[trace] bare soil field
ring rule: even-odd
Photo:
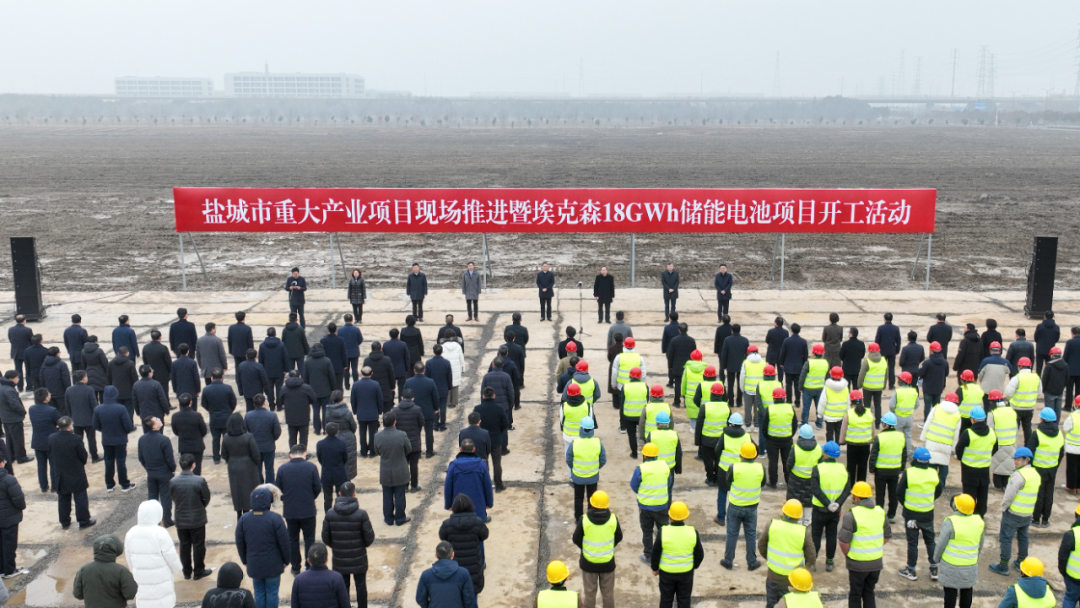
[[[171,199],[173,186],[452,187],[931,187],[939,189],[938,229],[933,242],[932,287],[968,290],[1023,289],[1034,235],[1059,236],[1058,288],[1080,289],[1077,203],[1080,198],[1080,131],[960,127],[543,129],[442,129],[188,127],[42,127],[0,126],[0,233],[37,236],[46,290],[180,289],[181,278]],[[917,235],[789,235],[787,239],[786,288],[902,289],[922,286],[923,268],[914,284],[909,279]],[[277,287],[293,264],[302,267],[311,287],[330,287],[329,249],[326,235],[267,235],[196,235],[211,281],[201,278],[193,251],[187,249],[189,290],[262,289]],[[601,264],[608,265],[620,285],[629,286],[629,236],[628,235],[491,235],[494,287],[528,286],[542,260],[555,266],[562,287],[591,279]],[[637,285],[656,283],[665,261],[674,260],[687,287],[709,286],[718,263],[727,262],[744,288],[768,288],[773,235],[680,236],[653,234],[637,237]],[[480,234],[416,235],[345,234],[340,236],[347,265],[361,267],[369,283],[380,288],[401,284],[412,261],[422,262],[433,287],[454,285],[466,261],[480,259]],[[0,263],[0,281],[10,286],[10,266]]]

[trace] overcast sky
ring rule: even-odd
[[[667,93],[733,93],[807,95],[912,93],[921,62],[920,92],[947,96],[952,88],[953,52],[956,48],[955,93],[963,96],[977,93],[981,46],[994,56],[994,92],[1000,96],[1072,93],[1077,77],[1080,1],[1041,0],[1033,5],[1004,0],[888,3],[842,0],[821,2],[688,0],[659,2],[599,0],[550,0],[534,3],[481,0],[344,1],[196,0],[169,3],[128,0],[9,0],[0,6],[0,93],[112,93],[116,76],[211,76],[220,90],[225,72],[262,71],[266,62],[272,72],[346,72],[364,75],[369,89],[409,90],[416,94],[460,96],[478,92],[655,95]]]

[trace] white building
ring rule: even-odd
[[[225,95],[236,97],[279,97],[302,98],[347,98],[364,97],[365,87],[363,76],[342,73],[330,74],[316,74],[304,73],[284,74],[264,72],[239,72],[225,75]]]
[[[203,97],[213,95],[213,80],[209,78],[150,77],[119,77],[115,79],[116,95],[123,97]]]

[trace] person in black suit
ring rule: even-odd
[[[610,307],[615,294],[615,289],[614,278],[608,274],[608,270],[606,266],[602,266],[594,281],[594,285],[593,294],[598,304],[598,323],[610,323]]]
[[[567,358],[567,351],[566,347],[568,343],[574,343],[577,349],[575,352],[578,357],[584,357],[584,348],[582,343],[576,339],[577,330],[572,326],[568,326],[565,331],[566,339],[562,341],[558,344],[558,350],[559,360]]]
[[[861,370],[862,361],[866,353],[865,343],[858,339],[859,332],[858,328],[850,327],[848,331],[849,339],[842,344],[840,351],[841,366],[845,377],[851,390],[858,388],[858,377]]]
[[[321,470],[320,479],[323,487],[322,492],[324,499],[324,512],[329,511],[342,484],[348,481],[346,467],[348,456],[348,448],[344,441],[337,436],[339,430],[337,422],[327,423],[325,430],[327,436],[316,444],[316,454]]]
[[[69,529],[71,522],[71,504],[74,499],[76,516],[81,531],[92,526],[97,522],[90,516],[87,490],[89,486],[85,470],[88,455],[81,438],[73,433],[73,420],[65,415],[56,422],[60,430],[49,438],[49,456],[54,474],[58,503],[59,521],[63,529]]]
[[[481,403],[470,413],[469,420],[472,425],[472,414],[478,414],[480,428],[488,432],[490,443],[490,453],[492,468],[493,482],[496,492],[502,492],[505,488],[502,479],[502,472],[501,459],[503,455],[508,454],[509,450],[505,449],[508,430],[510,426],[505,410],[495,401],[495,388],[487,387],[483,390]]]
[[[731,324],[732,334],[724,340],[720,356],[720,368],[726,372],[726,382],[725,391],[728,396],[730,405],[732,396],[736,396],[735,407],[741,408],[743,403],[743,395],[738,380],[738,376],[741,371],[742,365],[746,358],[749,341],[741,335],[741,324]]]
[[[82,318],[78,313],[71,316],[72,325],[63,332],[63,339],[68,352],[71,365],[71,371],[75,371],[83,369],[81,356],[83,347],[88,340],[89,334],[81,325]]]
[[[210,432],[202,415],[193,406],[194,402],[191,394],[185,393],[179,396],[180,409],[171,416],[171,425],[173,433],[177,440],[177,447],[179,454],[190,455],[194,458],[194,475],[201,475],[201,469],[205,445],[205,436]]]
[[[801,404],[802,387],[799,383],[799,378],[803,366],[808,360],[809,350],[807,341],[800,336],[801,328],[800,324],[794,323],[791,327],[791,335],[783,341],[778,358],[778,380],[781,375],[784,379],[785,389],[790,401],[794,402],[797,413]]]
[[[661,274],[661,279],[665,308],[665,323],[669,320],[671,312],[675,311],[677,300],[679,295],[678,291],[680,282],[679,272],[675,269],[673,262],[669,262],[664,270]]]
[[[776,381],[783,384],[783,370],[781,366],[780,355],[784,342],[789,335],[788,330],[783,327],[785,322],[783,318],[778,316],[774,321],[774,327],[767,332],[766,339],[767,349],[765,359],[767,364],[773,364],[777,369]]]
[[[238,369],[240,364],[245,361],[247,351],[254,348],[252,328],[245,323],[246,313],[242,311],[235,313],[236,323],[232,325],[228,328],[227,339],[227,346],[228,352],[234,357],[234,369]]]
[[[128,492],[136,486],[129,481],[126,466],[128,435],[135,430],[134,424],[125,406],[118,402],[118,390],[112,386],[106,386],[103,395],[103,403],[94,410],[92,421],[93,428],[101,434],[101,441],[105,463],[105,479],[107,491],[112,492],[116,484],[115,475],[118,474],[122,492]]]
[[[554,287],[555,281],[554,274],[549,270],[549,266],[546,262],[541,265],[541,271],[537,273],[536,283],[538,290],[540,303],[541,321],[551,321],[551,304],[554,294]]]
[[[161,343],[161,333],[157,330],[151,330],[151,341],[143,349],[143,357],[144,363],[152,368],[153,372],[152,378],[160,384],[167,395],[170,387],[172,364],[172,356],[168,348]]]
[[[879,327],[874,341],[880,346],[880,353],[887,363],[888,390],[895,390],[895,370],[896,356],[900,353],[901,347],[901,338],[900,329],[892,323],[893,317],[892,313],[885,313],[884,318],[884,324]]]
[[[24,367],[26,349],[31,346],[33,335],[33,331],[25,325],[27,319],[22,315],[16,315],[15,320],[17,323],[8,330],[8,337],[10,345],[10,355],[14,362],[15,370],[19,372],[17,388],[20,392],[24,391],[26,385],[24,383],[29,377],[30,371],[28,367]]]
[[[199,338],[194,324],[187,320],[188,312],[186,308],[178,308],[177,313],[178,321],[174,322],[170,325],[169,336],[170,350],[178,356],[180,355],[179,348],[181,344],[186,344],[193,349]]]
[[[728,314],[733,282],[733,278],[726,265],[721,264],[718,273],[714,278],[714,286],[717,292],[718,308],[718,320],[722,320],[723,316]]]
[[[44,388],[38,388],[34,393],[35,402],[28,410],[28,417],[32,428],[31,447],[35,452],[37,463],[38,480],[41,491],[46,492],[55,488],[56,476],[55,464],[53,466],[51,483],[49,478],[50,460],[50,437],[57,432],[58,421],[61,417],[58,411],[49,403],[50,399],[49,391]]]
[[[197,363],[189,354],[191,347],[185,343],[178,346],[176,359],[172,364],[170,371],[172,390],[177,395],[188,393],[196,403],[203,387],[202,373]]]
[[[478,412],[474,411],[467,416],[468,425],[459,431],[459,445],[466,439],[471,439],[475,447],[475,454],[482,459],[487,461],[492,448],[490,435],[489,431],[479,426],[481,421],[481,416]]]

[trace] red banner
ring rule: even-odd
[[[319,188],[174,188],[176,231],[181,232],[383,232],[414,233],[477,232],[500,233],[578,232],[605,233],[933,233],[935,225],[936,189],[512,189],[508,188],[398,189],[376,188],[337,189]]]

